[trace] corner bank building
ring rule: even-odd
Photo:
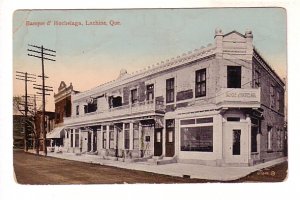
[[[165,164],[174,162],[189,163],[217,166],[248,166],[274,159],[284,156],[285,141],[284,118],[284,83],[257,51],[253,45],[253,36],[251,31],[246,31],[244,35],[235,31],[225,34],[217,28],[214,38],[214,44],[194,50],[168,60],[163,61],[140,71],[130,74],[122,69],[117,79],[86,91],[72,95],[72,116],[64,118],[64,125],[66,132],[64,140],[64,150],[68,152],[94,155],[104,159],[121,160],[125,162],[152,162],[158,164]]]

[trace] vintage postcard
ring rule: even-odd
[[[123,9],[45,10],[16,10],[13,15],[13,135],[14,141],[13,162],[16,182],[22,184],[93,184],[160,183],[252,182],[283,182],[287,177],[288,146],[286,89],[287,75],[287,18],[285,8],[256,8]]]

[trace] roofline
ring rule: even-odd
[[[125,82],[125,83],[140,79],[144,77],[150,76],[154,74],[168,70],[172,68],[176,68],[177,66],[197,60],[201,60],[211,56],[215,54],[216,45],[210,43],[207,47],[199,49],[195,49],[194,51],[190,51],[187,53],[183,53],[182,56],[177,56],[176,58],[168,59],[150,67],[150,66],[134,73],[129,74],[129,76],[122,78],[119,79],[115,79],[97,86],[90,89],[73,95],[74,99],[78,100],[87,96],[89,96],[89,93],[93,91],[93,93],[102,91],[103,92],[104,92],[112,88],[116,87],[115,84]]]
[[[239,35],[244,38],[245,38],[247,37],[243,34],[242,34],[239,32],[235,30],[232,31],[223,35],[223,37],[227,36],[233,33],[237,33]]]
[[[259,56],[264,63],[273,74],[280,82],[280,85],[281,83],[284,87],[285,85],[285,83],[282,79],[271,66],[263,57],[258,51],[255,47],[254,45],[253,48],[253,53]]]

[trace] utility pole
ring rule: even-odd
[[[33,118],[37,117],[37,110],[38,112],[37,105],[37,101],[38,101],[42,100],[38,97],[41,97],[36,95],[36,94],[30,94],[28,97],[30,101],[31,99],[32,105],[32,113],[35,117]],[[35,134],[31,134],[30,140],[31,138],[31,143],[30,143],[32,147],[36,149],[36,153],[38,156],[39,152],[39,147],[37,145],[37,139],[35,135],[38,132],[35,132]],[[39,140],[39,137],[38,138]]]
[[[28,152],[28,134],[27,130],[28,110],[28,95],[27,86],[27,82],[35,82],[34,78],[35,79],[36,79],[34,74],[30,74],[26,72],[24,72],[16,71],[16,79],[24,81],[25,85],[25,92],[24,99],[25,97],[24,110],[25,114],[24,127],[24,151]]]
[[[45,120],[45,96],[51,94],[46,94],[46,91],[53,91],[49,86],[45,86],[45,78],[46,78],[44,70],[44,60],[55,61],[54,59],[51,59],[56,56],[56,55],[52,53],[56,53],[56,51],[49,49],[43,47],[43,45],[41,46],[31,45],[29,44],[27,45],[36,49],[27,49],[30,53],[28,53],[28,57],[29,56],[35,57],[41,59],[42,65],[42,75],[40,76],[38,76],[42,78],[42,85],[36,85],[41,87],[34,88],[37,89],[42,90],[42,93],[36,93],[38,94],[42,94],[42,125],[43,143],[43,149],[45,156],[47,156],[46,139]],[[30,54],[32,53],[36,53],[34,54]],[[51,58],[48,57],[50,56]]]

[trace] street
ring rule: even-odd
[[[211,181],[200,179],[195,179],[176,177],[134,170],[124,169],[96,164],[85,163],[81,162],[55,158],[51,157],[45,157],[23,152],[22,150],[14,150],[14,169],[16,177],[18,183],[23,184],[112,184],[119,183],[117,184],[130,183],[194,183],[217,182],[221,181]],[[287,162],[275,166],[255,172],[245,177],[235,181],[230,182],[275,182],[282,181],[285,179],[287,171]]]
[[[26,153],[21,150],[14,150],[14,166],[17,182],[21,184],[112,184],[117,183],[121,184],[126,183],[197,183],[206,182],[208,181],[197,179],[188,179],[157,174],[139,171],[130,170],[113,167],[67,160],[50,157],[37,156],[32,154]]]

